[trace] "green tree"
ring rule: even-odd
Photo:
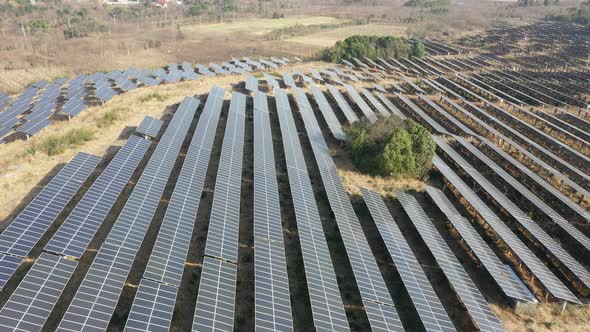
[[[427,129],[410,119],[405,121],[406,128],[413,141],[412,150],[415,161],[415,169],[414,173],[419,177],[425,176],[431,167],[436,148],[436,144],[433,140],[430,133]]]
[[[403,128],[399,128],[394,130],[389,139],[383,147],[383,151],[378,160],[380,173],[384,176],[393,176],[398,177],[404,175],[410,170],[415,169],[415,160],[413,152],[412,136]]]
[[[411,53],[413,58],[414,57],[419,58],[423,58],[425,55],[425,47],[424,45],[420,40],[413,45]]]

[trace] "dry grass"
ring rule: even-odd
[[[292,16],[281,19],[259,19],[261,18],[243,20],[226,23],[182,26],[182,30],[188,32],[196,32],[201,34],[214,33],[222,33],[226,34],[243,33],[260,36],[270,32],[275,29],[285,28],[297,25],[305,25],[303,26],[326,24],[340,24],[348,22],[348,20],[324,16]]]
[[[549,304],[541,304],[531,310],[517,314],[502,309],[497,306],[492,304],[491,306],[494,311],[502,321],[507,331],[522,332],[526,331],[535,332],[555,332],[559,331],[566,332],[577,332],[588,331],[588,317],[590,317],[590,309],[586,306],[568,306],[565,311],[561,314],[561,306]]]

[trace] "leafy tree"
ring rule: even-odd
[[[353,57],[360,58],[367,57],[373,59],[380,57],[386,57],[403,58],[409,56],[409,47],[405,41],[399,37],[387,36],[375,36],[355,35],[338,42],[332,47],[325,50],[322,55],[323,60],[335,62],[341,59],[351,60]]]
[[[351,160],[358,170],[364,173],[381,176],[396,176],[423,177],[431,167],[436,145],[432,139],[430,134],[425,128],[411,120],[403,121],[399,117],[392,116],[385,119],[380,119],[373,124],[364,119],[346,128],[346,133],[350,139],[349,146]]]
[[[409,119],[405,121],[406,128],[412,139],[413,144],[412,146],[412,150],[415,160],[415,172],[417,176],[421,177],[427,174],[432,165],[432,160],[436,149],[436,145],[427,129],[412,120]]]
[[[378,159],[379,164],[378,167],[380,170],[381,175],[398,177],[404,175],[410,170],[415,169],[416,163],[413,152],[413,145],[412,138],[408,132],[403,128],[395,129],[385,144],[382,152]]]
[[[425,48],[424,44],[420,41],[419,41],[413,45],[411,53],[412,57],[421,58],[423,58],[425,55]]]

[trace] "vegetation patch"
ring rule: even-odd
[[[44,151],[47,155],[51,156],[60,154],[64,152],[68,149],[82,145],[84,143],[93,139],[95,135],[95,130],[91,128],[79,128],[69,130],[63,134],[49,136],[42,140],[34,149]]]
[[[399,37],[389,36],[369,36],[355,35],[338,42],[332,47],[325,49],[322,53],[322,59],[326,61],[336,62],[341,59],[352,60],[353,57],[361,59],[364,57],[374,59],[379,57],[384,58],[392,57],[398,59],[414,56],[420,57],[424,56],[424,45],[419,41],[412,47],[403,39]]]
[[[168,99],[168,96],[166,95],[161,94],[157,93],[151,93],[147,95],[142,97],[141,97],[140,101],[143,103],[149,102],[150,101],[155,100],[159,102],[162,102]]]
[[[375,124],[370,124],[366,119],[356,122],[345,130],[350,139],[350,158],[359,171],[375,176],[390,177],[424,177],[432,166],[432,159],[434,155],[436,146],[427,129],[410,119],[402,121],[399,117],[392,116],[384,119],[379,119]]]
[[[120,118],[119,114],[114,111],[108,111],[104,113],[102,117],[100,117],[97,121],[97,126],[100,128],[107,128],[117,121],[121,119]]]

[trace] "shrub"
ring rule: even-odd
[[[72,129],[63,134],[59,135],[55,135],[49,136],[41,141],[38,146],[40,150],[44,151],[47,155],[51,156],[60,154],[70,148],[78,146],[94,138],[95,130],[91,128],[80,128],[76,129]]]
[[[380,119],[372,125],[365,119],[357,122],[345,129],[350,139],[349,151],[352,162],[361,172],[379,176],[412,177],[423,177],[431,167],[436,145],[432,139],[430,134],[425,128],[411,120],[401,121],[398,117],[392,116],[385,119]]]
[[[107,128],[111,126],[114,122],[120,119],[120,117],[116,112],[112,111],[105,112],[102,117],[98,119],[97,124],[98,128]]]
[[[380,57],[393,57],[397,59],[409,57],[409,47],[405,41],[399,37],[387,36],[368,36],[354,35],[342,41],[337,42],[334,46],[323,51],[322,58],[326,61],[336,62],[340,59],[345,59],[350,61],[353,57],[359,58],[366,57],[373,59]]]
[[[148,101],[155,100],[159,102],[160,102],[164,101],[168,99],[168,96],[157,93],[151,93],[147,95],[140,98],[140,101],[143,103],[150,102]]]
[[[411,53],[412,57],[421,58],[423,58],[425,55],[425,47],[423,43],[419,41],[413,45]]]

